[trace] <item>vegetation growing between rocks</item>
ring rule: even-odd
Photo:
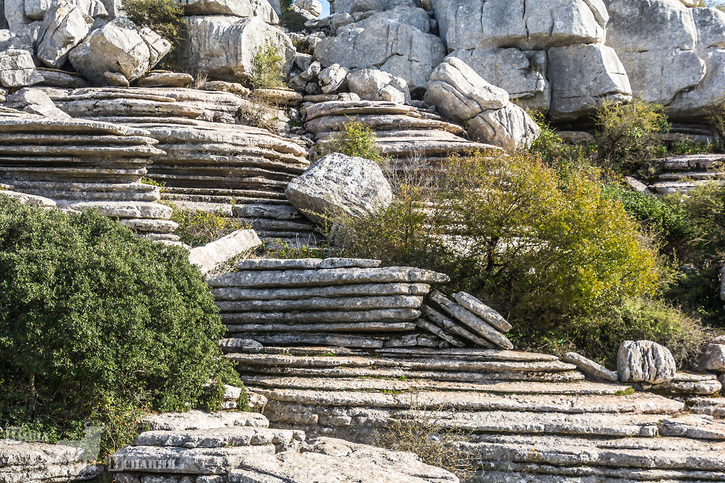
[[[225,217],[221,214],[198,210],[197,211],[181,209],[173,204],[170,204],[173,209],[171,220],[179,224],[176,234],[180,236],[182,242],[192,247],[201,246],[223,237],[235,231],[250,228],[248,224],[232,218]]]
[[[360,157],[372,160],[376,162],[382,162],[384,159],[376,144],[375,135],[374,131],[369,127],[361,122],[353,120],[344,124],[338,133],[318,148],[318,157],[322,157],[331,153],[341,153],[350,156]]]
[[[253,69],[249,79],[254,89],[267,89],[284,87],[284,68],[283,70],[284,58],[280,53],[278,48],[268,41],[258,50],[253,59],[252,64]]]
[[[183,43],[187,35],[183,5],[173,0],[124,0],[123,5],[127,16],[138,26],[150,28],[172,44],[171,50],[159,63],[160,68],[176,71],[180,70]]]
[[[184,411],[196,407],[218,409],[223,395],[223,383],[239,383],[236,373],[220,352],[218,342],[224,331],[217,309],[199,271],[188,263],[187,252],[182,248],[164,246],[139,237],[129,229],[95,212],[67,215],[58,211],[28,206],[0,196],[0,427],[18,426],[43,432],[52,440],[64,437],[78,437],[84,421],[105,423],[102,451],[105,455],[129,442],[139,428],[140,416],[148,411]]]
[[[667,271],[658,254],[656,246],[624,209],[624,205],[603,190],[599,171],[585,166],[552,168],[537,157],[524,153],[508,154],[485,153],[470,157],[450,159],[442,173],[426,186],[401,183],[396,201],[385,211],[363,219],[342,221],[344,227],[336,239],[345,255],[380,258],[387,264],[408,264],[442,271],[452,276],[451,290],[467,290],[502,312],[514,325],[512,336],[518,347],[560,352],[574,348],[596,359],[613,362],[620,342],[633,334],[675,347],[679,355],[688,358],[698,349],[700,326],[664,303],[655,302]]]

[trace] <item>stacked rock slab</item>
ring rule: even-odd
[[[361,348],[404,347],[420,346],[437,348],[448,346],[447,338],[441,338],[439,333],[431,332],[422,317],[421,307],[431,285],[445,283],[450,279],[444,274],[408,267],[379,268],[380,260],[327,258],[323,259],[309,259],[288,260],[268,259],[245,260],[239,263],[238,271],[212,278],[209,282],[228,332],[228,338],[221,343],[226,352],[233,352],[245,346],[244,339],[251,339],[265,345],[323,345]]]
[[[64,483],[68,481],[80,481],[95,480],[103,471],[103,467],[86,462],[83,457],[85,449],[81,448],[56,444],[36,443],[20,441],[9,439],[0,439],[0,483]]]
[[[152,429],[137,436],[133,445],[126,446],[111,457],[111,471],[117,483],[163,482],[168,483],[267,483],[322,481],[370,483],[384,481],[407,483],[458,483],[458,478],[444,470],[424,464],[414,454],[391,451],[329,438],[319,438],[308,441],[302,431],[269,428],[269,422],[264,416],[254,413],[232,412],[207,414],[193,411],[185,414],[164,414],[150,419]]]
[[[547,354],[478,349],[428,349],[424,348],[360,350],[302,346],[282,348],[250,348],[233,356],[246,387],[269,398],[264,413],[276,427],[305,430],[308,435],[322,434],[363,443],[379,442],[381,433],[395,427],[424,429],[430,437],[452,446],[476,470],[482,481],[716,481],[725,480],[725,424],[704,414],[718,414],[718,406],[703,401],[691,402],[703,415],[688,414],[683,402],[654,394],[635,392],[627,385],[583,381],[584,377],[575,367]],[[442,430],[452,430],[455,436],[446,436]]]
[[[10,186],[12,190],[53,199],[59,207],[80,211],[95,208],[103,214],[118,219],[135,230],[156,239],[175,241],[179,240],[172,233],[178,225],[170,221],[171,209],[157,203],[160,196],[158,187],[141,183],[154,156],[163,154],[147,131],[105,122],[75,119],[54,119],[22,113],[0,112],[0,182]]]
[[[723,184],[725,180],[725,171],[722,170],[722,166],[725,161],[725,155],[719,154],[698,154],[694,155],[682,155],[659,159],[654,161],[659,167],[661,171],[650,187],[658,194],[668,194],[676,192],[686,192],[696,187],[712,183]]]
[[[314,233],[314,226],[285,199],[284,191],[289,181],[304,172],[309,165],[306,147],[293,139],[276,135],[264,129],[237,124],[238,111],[251,107],[250,101],[228,92],[173,88],[130,88],[126,89],[45,89],[58,107],[72,116],[104,120],[147,130],[165,153],[155,156],[147,176],[164,186],[164,198],[186,209],[210,211],[250,224],[262,238],[278,239],[295,243],[316,243],[319,237]]]
[[[319,143],[323,143],[334,137],[346,123],[357,121],[369,127],[376,135],[376,145],[384,157],[390,158],[392,166],[398,169],[420,169],[441,164],[450,154],[464,154],[498,148],[487,144],[472,142],[462,137],[464,131],[462,127],[443,121],[438,115],[410,106],[384,101],[330,101],[313,104],[305,104],[302,110],[306,117],[306,129],[316,135]]]

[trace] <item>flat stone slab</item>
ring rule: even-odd
[[[344,311],[351,310],[410,309],[418,309],[423,303],[423,296],[392,295],[388,296],[367,296],[326,298],[328,297],[312,297],[303,299],[291,300],[278,299],[268,300],[222,301],[215,302],[221,312],[233,312],[282,311],[286,312],[319,310],[323,311],[336,310]],[[347,318],[343,315],[342,319]]]
[[[238,230],[219,239],[200,247],[192,248],[189,253],[189,262],[194,265],[198,266],[204,274],[212,272],[220,265],[238,256],[248,253],[257,247],[262,243],[254,230],[248,229],[246,230]]]
[[[399,309],[394,308],[386,309],[372,309],[352,311],[340,310],[326,310],[302,312],[225,312],[221,313],[222,322],[227,325],[238,324],[263,323],[330,323],[355,322],[402,321],[416,321],[421,314],[419,310],[408,308]]]
[[[588,376],[594,379],[614,383],[618,382],[618,377],[617,373],[608,369],[600,364],[597,363],[574,352],[570,352],[565,354],[562,358],[563,361],[571,363],[575,365]]]
[[[725,440],[725,423],[719,420],[715,420],[710,416],[689,414],[663,420],[660,425],[660,432],[663,436],[684,437],[694,439],[719,440]]]
[[[150,431],[144,432],[137,436],[134,442],[135,446],[157,446],[191,448],[217,448],[266,445],[273,444],[278,451],[284,451],[305,439],[304,432],[298,431],[252,427],[229,427],[213,429],[177,431]]]
[[[390,295],[402,295],[419,296],[426,295],[430,289],[430,285],[422,283],[383,283],[379,284],[365,284],[304,288],[265,288],[261,289],[249,288],[222,287],[211,289],[216,301],[237,300],[261,301],[278,300],[292,300],[307,299],[317,297],[372,297]]]
[[[323,334],[342,332],[360,332],[375,333],[379,335],[386,333],[409,332],[414,331],[417,327],[417,323],[407,322],[354,322],[350,323],[301,324],[277,324],[271,323],[259,324],[227,325],[227,333],[231,335],[250,333],[261,333],[266,332],[277,333],[294,332],[292,333],[307,332],[319,332]]]
[[[512,411],[578,413],[643,413],[671,414],[680,411],[685,407],[684,403],[663,397],[644,393],[638,393],[626,396],[609,395],[505,394],[478,392],[418,391],[411,391],[395,394],[380,392],[331,390],[265,389],[255,386],[254,391],[264,395],[270,400],[306,405],[378,408],[439,409],[466,411]]]
[[[248,427],[265,428],[269,426],[269,422],[263,415],[256,413],[231,411],[215,412],[209,413],[196,410],[192,410],[184,413],[165,413],[148,416],[145,421],[149,423],[151,430],[170,431],[202,430],[215,429],[230,427]]]
[[[444,483],[457,483],[459,478],[444,470],[424,464],[412,453],[395,452],[330,438],[319,438],[312,443],[310,450],[303,453],[292,453],[288,452],[244,462],[239,469],[232,471],[229,477],[230,483],[278,483],[301,482],[338,483],[376,483],[380,482],[413,483],[437,482]]]
[[[209,281],[210,287],[248,287],[252,288],[265,287],[307,287],[369,283],[424,283],[435,284],[446,283],[450,280],[447,275],[427,270],[407,267],[389,267],[385,268],[345,268],[312,270],[256,271],[237,272],[216,277]]]
[[[381,260],[344,258],[328,258],[324,259],[314,258],[303,258],[299,259],[249,259],[240,261],[237,267],[240,270],[279,270],[302,269],[320,269],[343,268],[377,268],[381,264]]]
[[[512,329],[511,324],[498,312],[485,304],[475,297],[465,292],[459,292],[452,295],[457,303],[480,317],[501,332],[507,332]]]
[[[114,472],[122,472],[141,471],[145,473],[193,475],[225,475],[245,461],[256,459],[265,455],[274,455],[276,451],[274,444],[221,448],[191,448],[169,447],[139,446],[127,446],[112,455],[109,471]]]
[[[485,383],[457,382],[413,379],[402,380],[398,379],[344,377],[336,378],[312,377],[299,377],[279,375],[256,375],[241,373],[242,380],[248,385],[260,388],[295,389],[308,389],[324,391],[390,391],[395,392],[418,391],[481,392],[495,394],[534,394],[577,395],[596,395],[611,396],[632,389],[628,386],[583,381],[560,383],[505,381],[496,381]]]

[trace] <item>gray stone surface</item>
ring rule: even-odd
[[[184,62],[186,67],[208,74],[213,79],[237,82],[253,71],[253,60],[258,51],[268,45],[273,46],[284,59],[284,68],[288,73],[294,59],[294,49],[288,36],[278,27],[267,24],[259,17],[242,18],[216,15],[217,16],[195,16],[187,17],[190,40],[188,47],[188,54]]]
[[[439,305],[442,309],[462,323],[464,324],[484,338],[497,346],[506,349],[512,349],[513,345],[508,338],[485,321],[472,312],[452,301],[437,291],[433,291],[430,296],[432,301]]]
[[[321,70],[318,75],[320,87],[324,95],[338,92],[344,87],[348,73],[348,69],[336,63],[335,63]]]
[[[548,49],[548,77],[552,87],[550,115],[554,120],[571,120],[592,112],[603,100],[622,101],[630,100],[633,92],[628,76],[629,72],[622,63],[613,48],[599,44],[577,44]]]
[[[426,102],[433,105],[447,119],[465,124],[470,135],[475,139],[511,150],[529,147],[538,136],[540,130],[531,118],[521,108],[510,103],[507,92],[488,83],[463,61],[455,57],[449,57],[432,72],[427,87]]]
[[[703,370],[716,372],[719,373],[725,373],[725,335],[714,339],[705,346],[700,361],[700,366]]]
[[[498,312],[485,304],[475,297],[465,292],[461,292],[453,293],[454,300],[460,305],[482,318],[491,325],[502,332],[508,332],[512,327],[510,323]]]
[[[247,229],[245,230],[239,230],[203,246],[191,249],[189,253],[189,262],[199,267],[202,273],[207,274],[212,272],[221,265],[241,255],[248,254],[262,243],[254,230]]]
[[[98,85],[102,85],[106,82],[103,74],[107,72],[120,73],[131,82],[144,74],[170,50],[171,44],[147,30],[140,30],[128,19],[120,17],[93,32],[69,53],[68,57],[70,62],[76,70],[89,80]]]
[[[303,175],[291,181],[285,191],[285,196],[300,211],[313,221],[321,224],[333,222],[336,217],[341,215],[357,217],[371,214],[384,209],[392,202],[393,196],[390,186],[378,165],[373,161],[357,157],[352,157],[337,153],[327,155],[314,163]]]
[[[379,12],[362,21],[350,24],[338,29],[336,36],[323,39],[315,48],[315,57],[326,67],[336,63],[353,70],[372,68],[377,68],[390,74],[405,79],[411,91],[424,89],[430,73],[442,60],[445,55],[443,43],[438,37],[424,32],[413,26],[390,17],[387,12]]]
[[[15,49],[10,49],[0,53],[0,83],[3,87],[12,88],[34,85],[43,81],[43,77],[38,73],[33,62],[31,53],[25,50]]]
[[[279,21],[277,14],[271,5],[267,0],[183,0],[184,10],[185,14],[190,16],[195,15],[225,15],[241,17],[259,17],[265,22],[271,24],[277,24]]]
[[[90,31],[94,20],[84,12],[79,6],[64,1],[54,4],[46,13],[40,31],[37,48],[37,57],[49,67],[61,68],[67,59],[68,52],[84,39]]]
[[[194,410],[183,413],[168,413],[156,414],[148,416],[145,421],[149,423],[151,430],[158,431],[180,431],[216,429],[232,427],[248,427],[265,428],[269,426],[268,420],[262,414],[247,412],[217,412],[207,413],[197,410]]]
[[[676,373],[675,377],[669,381],[651,386],[644,386],[648,389],[664,394],[675,396],[689,396],[714,395],[722,390],[722,385],[714,374],[700,374]]]
[[[351,73],[347,76],[347,80],[350,91],[358,95],[361,99],[377,101],[389,101],[401,104],[410,103],[410,92],[406,81],[402,78],[396,77],[377,69],[362,69]]]
[[[655,384],[667,382],[675,377],[676,369],[674,358],[668,349],[654,342],[646,341],[624,341],[620,346],[617,360],[619,380],[623,382],[641,382]]]
[[[5,483],[36,483],[87,480],[99,477],[103,471],[103,466],[83,461],[84,448],[62,445],[17,441],[10,439],[0,439],[0,482]]]
[[[618,376],[616,372],[609,370],[605,367],[575,352],[568,352],[562,357],[562,361],[571,363],[575,365],[584,373],[591,378],[597,380],[616,383],[618,380]]]

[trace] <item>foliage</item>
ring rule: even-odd
[[[284,59],[277,46],[268,41],[256,52],[252,62],[252,72],[249,79],[254,89],[267,89],[284,87]]]
[[[643,163],[655,157],[662,145],[661,137],[657,135],[670,129],[662,106],[648,103],[640,100],[635,100],[627,104],[621,104],[613,102],[605,102],[597,111],[597,141],[599,162],[604,166],[619,172],[633,172],[642,168]]]
[[[127,16],[138,26],[150,28],[172,44],[172,49],[159,64],[159,67],[177,71],[180,66],[182,45],[187,35],[183,5],[173,0],[124,0],[123,5]]]
[[[228,218],[219,213],[196,210],[196,211],[181,209],[171,203],[173,211],[171,220],[179,224],[176,234],[180,236],[182,242],[193,247],[204,245],[238,230],[250,228],[248,224],[233,218]]]
[[[344,154],[350,156],[360,157],[379,162],[383,161],[383,157],[376,145],[375,134],[371,128],[359,121],[351,121],[342,125],[341,129],[333,138],[321,145],[318,152],[319,157],[335,152]]]
[[[539,137],[535,140],[530,149],[531,152],[536,154],[544,161],[551,166],[567,169],[573,169],[588,164],[588,159],[594,146],[588,145],[573,145],[565,142],[552,126],[545,120],[544,114],[539,111],[528,112],[541,130]]]
[[[278,132],[280,129],[276,110],[273,106],[266,102],[258,99],[251,98],[243,101],[238,110],[237,114],[237,118],[240,123],[246,125],[266,129],[273,132]]]
[[[196,407],[219,407],[223,382],[238,382],[231,365],[222,356],[217,343],[225,331],[212,298],[199,271],[188,263],[188,252],[182,248],[164,246],[136,236],[131,230],[94,212],[67,215],[57,211],[23,205],[6,197],[0,197],[0,382],[0,427],[25,424],[51,429],[58,436],[77,433],[80,423],[91,418],[107,423],[104,451],[111,451],[131,438],[144,411],[181,411]]]
[[[670,289],[668,294],[693,312],[710,319],[722,326],[722,302],[719,297],[720,287],[720,273],[725,257],[725,187],[712,183],[695,188],[680,199],[682,205],[691,228],[685,239],[686,245],[683,249],[680,258],[688,269],[682,271],[678,280]]]
[[[620,201],[627,212],[651,232],[665,240],[669,252],[680,247],[684,238],[688,237],[692,230],[688,214],[680,198],[671,196],[659,197],[655,196],[650,193],[643,193],[634,191],[621,186],[611,185],[604,188],[606,194]]]
[[[271,258],[288,259],[311,258],[326,258],[327,254],[327,249],[324,247],[311,247],[307,245],[293,246],[288,242],[277,239],[271,242],[269,241],[264,242],[263,248],[267,257]]]
[[[446,169],[426,187],[403,186],[391,206],[383,212],[363,218],[339,221],[344,225],[338,250],[346,255],[379,258],[389,265],[408,264],[442,271],[452,276],[450,290],[465,290],[481,298],[504,314],[515,325],[511,336],[519,347],[557,352],[576,349],[595,358],[616,354],[619,342],[634,334],[679,345],[696,325],[675,309],[644,310],[658,305],[636,302],[657,297],[661,278],[665,275],[656,248],[626,211],[622,203],[604,191],[595,171],[583,169],[554,169],[535,157],[522,153],[501,156],[483,153],[469,158],[450,159]],[[671,230],[682,229],[675,208],[662,224]],[[605,327],[610,332],[597,343],[592,342]],[[680,354],[692,355],[692,345]],[[664,207],[645,207],[655,212]]]

